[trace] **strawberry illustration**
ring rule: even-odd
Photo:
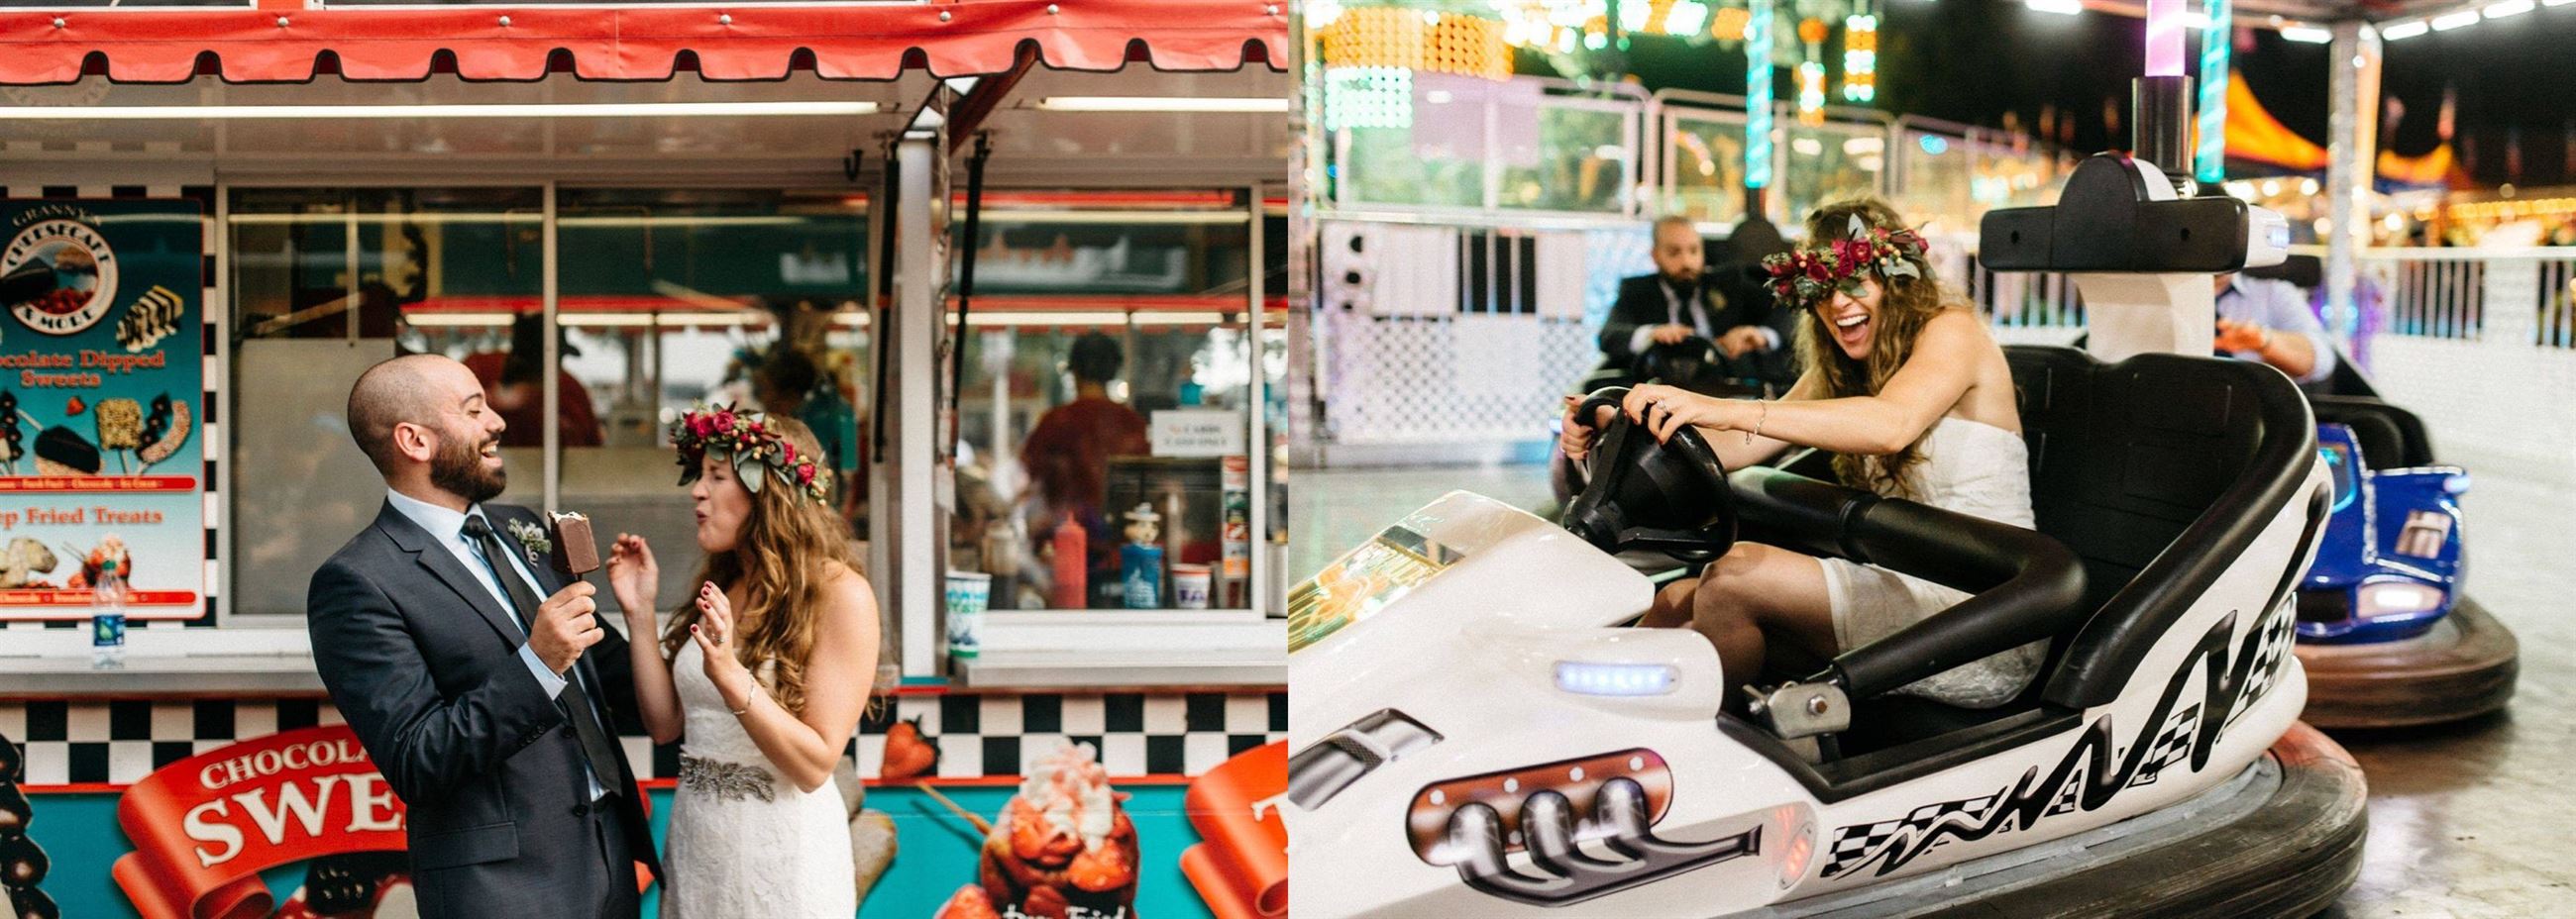
[[[926,738],[921,729],[921,718],[917,717],[896,724],[889,730],[880,769],[880,780],[891,782],[906,781],[933,775],[940,755],[936,741]]]
[[[935,913],[933,919],[1000,919],[999,913],[990,897],[982,887],[970,884],[962,887]]]

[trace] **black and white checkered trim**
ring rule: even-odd
[[[955,779],[1021,775],[1027,763],[1067,742],[1091,744],[1112,778],[1201,775],[1234,755],[1286,737],[1286,693],[1274,692],[1072,695],[1050,693],[905,695],[876,706],[854,739],[862,778],[878,778],[888,732],[896,722],[918,718],[922,733],[942,750],[936,777]],[[37,786],[94,783],[129,784],[176,760],[246,739],[297,728],[343,723],[327,699],[0,702],[0,735],[23,742],[26,784]],[[679,770],[677,746],[655,747],[646,736],[621,736],[622,749],[644,778],[675,778]]]
[[[2227,721],[2230,726],[2263,699],[2276,682],[2285,660],[2292,656],[2295,637],[2295,592],[2275,606],[2257,627],[2262,631],[2247,678],[2247,683]]]
[[[218,427],[224,366],[217,357],[224,333],[224,303],[217,270],[216,188],[210,185],[146,185],[0,186],[0,197],[17,198],[146,199],[190,199],[201,207],[201,318],[205,326],[199,441],[204,462],[204,610],[191,620],[129,620],[128,629],[209,628],[215,626],[221,568],[219,555],[222,502],[219,493],[218,461],[224,444]],[[0,623],[0,630],[85,629],[86,621],[67,619]]]
[[[2188,757],[2200,725],[2201,705],[2194,704],[2172,714],[2141,761],[2137,772],[2128,787],[2136,787],[2154,784],[2164,769],[2183,763]]]
[[[1903,846],[1943,821],[1954,819],[1969,823],[1984,822],[2000,797],[1998,793],[1977,798],[1921,805],[1904,818],[1839,828],[1828,850],[1828,861],[1822,873],[1823,877],[1831,878],[1864,865],[1886,850]]]

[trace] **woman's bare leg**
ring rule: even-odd
[[[1838,651],[1822,564],[1812,556],[1757,543],[1740,543],[1705,571],[1693,596],[1693,626],[1716,646],[1728,683],[1739,686],[1759,679],[1768,641],[1789,641],[1819,656],[1830,657]]]
[[[1638,624],[1642,627],[1675,628],[1689,625],[1696,614],[1694,595],[1699,579],[1695,577],[1683,577],[1668,583],[1657,590],[1649,608]]]

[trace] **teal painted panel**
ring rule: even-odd
[[[871,788],[867,804],[894,817],[898,833],[897,860],[860,908],[859,919],[919,919],[930,915],[961,886],[975,882],[979,837],[969,825],[922,792],[906,788]],[[111,878],[111,866],[132,847],[115,823],[115,794],[32,794],[33,816],[28,833],[48,854],[53,866],[40,888],[57,901],[64,916],[136,919],[136,914]],[[1210,912],[1177,866],[1181,852],[1200,839],[1184,817],[1182,786],[1130,786],[1126,809],[1139,834],[1143,868],[1136,913],[1156,919],[1210,919]],[[943,790],[953,801],[988,818],[997,813],[1015,789],[1004,787]],[[304,878],[303,866],[290,864],[264,875],[281,901]],[[652,792],[655,838],[666,838],[670,792]],[[658,888],[647,896],[643,916],[656,915]]]

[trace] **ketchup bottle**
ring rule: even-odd
[[[1087,578],[1089,564],[1086,529],[1068,513],[1054,532],[1052,538],[1053,560],[1053,585],[1051,605],[1058,609],[1084,609],[1089,607]]]

